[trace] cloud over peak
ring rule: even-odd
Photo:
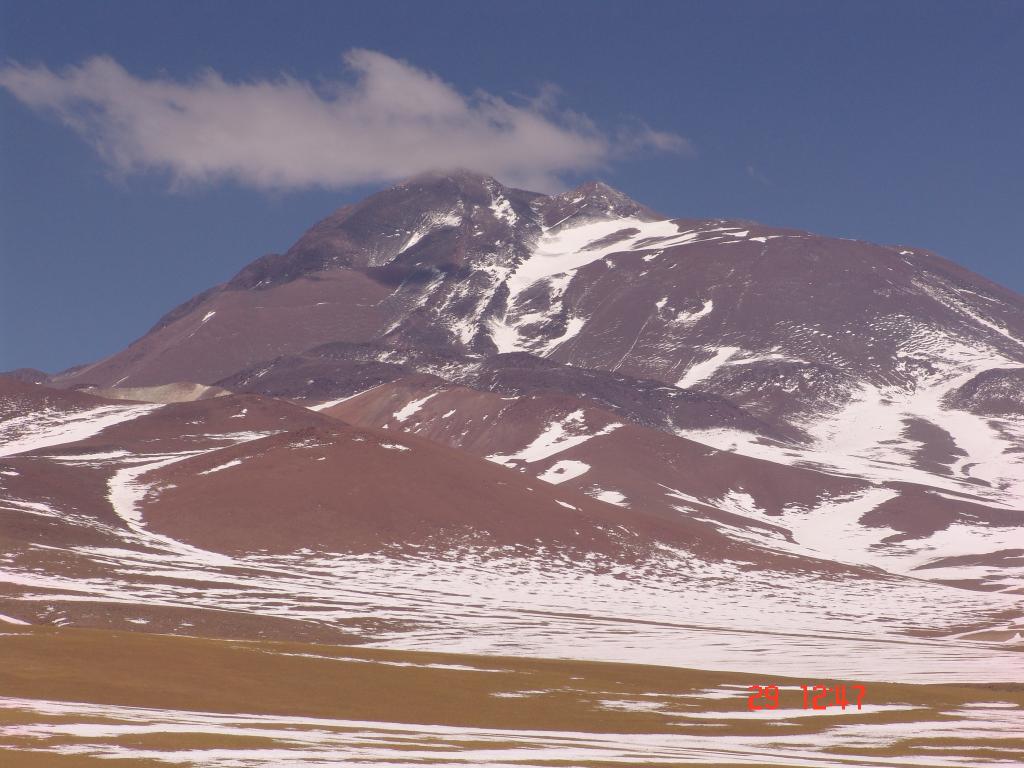
[[[110,57],[98,56],[58,73],[44,66],[8,65],[0,69],[0,85],[33,109],[52,112],[93,146],[114,171],[125,174],[149,171],[168,172],[175,184],[206,183],[229,179],[248,186],[271,189],[336,188],[391,181],[436,168],[470,168],[513,183],[540,189],[557,188],[562,174],[598,169],[620,154],[642,150],[680,152],[690,148],[685,138],[637,124],[610,134],[598,129],[588,118],[559,107],[557,89],[546,87],[533,99],[518,105],[483,91],[467,97],[433,74],[378,52],[355,48],[343,57],[351,76],[316,85],[284,75],[272,81],[228,82],[212,69],[187,82],[135,77]]]

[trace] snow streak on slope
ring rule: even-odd
[[[938,568],[931,564],[958,557],[981,557],[993,553],[1019,550],[1021,542],[1021,527],[1017,526],[1000,527],[954,521],[939,531],[909,537],[886,525],[864,525],[862,518],[886,502],[899,497],[899,492],[888,487],[870,487],[865,490],[842,496],[826,496],[814,505],[787,504],[781,514],[767,515],[749,495],[735,492],[710,500],[686,499],[694,502],[707,504],[758,524],[769,523],[792,533],[792,541],[783,538],[778,532],[755,525],[743,527],[697,515],[687,506],[674,507],[681,513],[713,523],[731,537],[770,549],[841,563],[872,567],[891,574],[900,574],[916,578],[943,579],[954,581],[977,580],[988,589],[1019,593],[1024,581],[1024,566],[1010,564],[1013,559],[986,564]],[[682,498],[678,492],[669,492],[669,497]]]
[[[85,439],[99,433],[106,428],[135,418],[161,407],[160,405],[143,405],[137,406],[106,405],[75,412],[41,410],[32,412],[0,422],[0,456],[8,456]]]
[[[633,563],[591,553],[582,560],[538,541],[534,547],[483,548],[466,545],[449,550],[351,555],[303,550],[290,555],[229,555],[209,552],[149,530],[139,502],[161,489],[147,482],[147,473],[195,454],[191,451],[135,456],[111,451],[93,460],[109,473],[109,499],[123,529],[37,502],[5,502],[5,514],[45,516],[56,524],[100,533],[110,545],[52,543],[0,552],[0,581],[6,585],[3,613],[25,621],[58,608],[63,623],[83,614],[118,624],[130,606],[130,621],[148,621],[169,631],[191,632],[190,624],[213,612],[219,623],[259,619],[315,627],[391,647],[654,663],[715,669],[757,669],[769,673],[891,680],[1004,680],[1019,658],[996,645],[950,639],[972,628],[1008,638],[1024,630],[1018,599],[1010,595],[975,593],[912,579],[816,573],[813,560],[803,569],[783,573],[727,559],[712,562],[670,547]],[[508,461],[536,462],[619,427],[614,422],[596,431],[585,428],[585,415],[577,410],[556,421]],[[207,450],[262,437],[263,433],[219,434]],[[188,623],[167,624],[167,611],[191,617]],[[623,527],[610,533],[628,542],[633,532]],[[612,490],[595,487],[595,493],[611,498]],[[58,459],[37,457],[20,461],[44,462]],[[583,469],[566,463],[565,473]]]
[[[561,460],[556,463],[538,477],[546,482],[553,484],[558,484],[580,476],[588,472],[591,467],[582,461],[574,460]]]
[[[443,213],[436,212],[425,216],[419,227],[410,232],[398,252],[403,253],[413,248],[421,239],[435,231],[446,228],[459,226],[462,222],[462,214],[456,210]]]
[[[508,292],[504,318],[491,318],[489,330],[492,340],[500,352],[530,351],[542,355],[550,354],[556,347],[577,335],[586,323],[586,318],[569,316],[565,333],[553,341],[540,341],[529,333],[528,327],[535,323],[554,320],[563,309],[562,298],[576,271],[611,254],[633,251],[647,252],[695,242],[744,239],[749,233],[731,228],[707,227],[682,231],[672,220],[651,221],[634,217],[594,221],[572,226],[545,228],[529,256],[517,266],[505,282]],[[518,306],[534,287],[546,283],[548,287],[548,308],[542,312],[527,312]],[[712,309],[713,303],[708,301],[702,310],[680,319],[682,323],[695,323]]]
[[[931,578],[980,578],[988,588],[1018,591],[1024,584],[1024,568],[1000,560],[963,569],[935,569],[930,565],[951,557],[980,557],[1021,549],[1024,516],[1024,421],[1017,417],[984,417],[948,406],[948,395],[984,371],[1014,366],[1013,361],[982,345],[968,346],[938,331],[921,329],[911,332],[913,346],[905,354],[919,354],[927,347],[932,369],[909,386],[883,386],[864,382],[844,406],[805,418],[802,426],[814,441],[808,447],[776,443],[734,430],[686,430],[678,433],[709,446],[785,465],[805,467],[867,481],[876,487],[849,497],[826,498],[812,508],[789,504],[781,516],[769,517],[761,510],[744,505],[738,497],[701,500],[738,515],[789,528],[798,546],[767,538],[753,529],[728,533],[775,548],[874,566],[892,572]],[[938,529],[906,534],[884,525],[865,526],[860,519],[899,495],[898,484],[914,484],[927,491],[916,504],[928,506],[928,498],[972,503],[999,513],[1000,524],[992,524],[983,519],[957,519],[934,523]],[[911,425],[925,425],[944,437],[948,445],[934,459],[935,467],[921,466],[919,453],[937,449],[907,434]]]
[[[903,387],[862,382],[846,403],[804,418],[800,425],[814,440],[809,447],[775,444],[732,430],[686,431],[683,435],[715,447],[765,459],[782,464],[810,466],[874,482],[911,482],[979,500],[988,505],[1019,511],[1024,508],[1024,421],[1016,417],[984,417],[946,405],[949,394],[986,370],[1016,367],[1017,363],[984,344],[968,345],[938,329],[914,328],[905,320],[899,322],[908,338],[898,357],[928,356],[931,370]],[[947,436],[950,444],[944,472],[920,469],[915,455],[928,446],[904,435],[908,422],[932,425]]]
[[[738,347],[725,346],[715,350],[711,357],[704,361],[691,365],[676,385],[681,388],[688,388],[711,376],[715,371],[728,361],[739,351]]]
[[[724,535],[766,549],[881,569],[898,574],[960,583],[963,587],[1012,591],[1024,588],[1024,567],[1014,562],[1011,551],[1021,548],[1024,503],[979,483],[969,458],[980,452],[967,441],[962,455],[953,450],[947,473],[914,464],[921,443],[903,435],[908,417],[927,413],[922,406],[911,412],[901,405],[911,395],[893,386],[890,395],[874,387],[882,414],[849,415],[839,409],[808,422],[809,428],[832,424],[839,444],[828,449],[796,443],[785,443],[734,430],[679,431],[698,442],[775,463],[776,467],[703,451],[691,443],[629,428],[594,441],[613,415],[588,404],[585,412],[560,402],[555,408],[509,411],[492,397],[487,412],[461,424],[442,426],[461,394],[451,389],[401,427],[455,446],[469,445],[491,460],[534,475],[547,483],[568,485],[597,499],[643,511],[676,512],[716,526]],[[1015,469],[1024,455],[1015,446],[1024,446],[1024,431],[1015,441],[1010,432],[1012,422],[951,411],[949,416],[965,423],[962,432],[978,441],[990,432],[1008,463],[1004,477],[1024,475]],[[921,397],[921,402],[939,403],[967,371],[949,380],[938,379],[939,389]],[[631,453],[648,450],[652,442],[665,444],[661,454],[650,453],[651,462],[632,466]],[[894,514],[910,516],[939,507],[905,529],[888,519]],[[867,460],[859,457],[864,446],[884,452]],[[941,563],[944,558],[964,556],[977,562]],[[695,451],[702,470],[686,470]],[[389,413],[417,395],[409,394],[388,408]],[[955,473],[961,467],[975,474],[961,479]],[[718,463],[735,469],[723,473],[714,467]],[[928,415],[941,426],[942,412]]]
[[[314,405],[309,406],[312,411],[322,411],[333,407],[358,396],[377,388],[376,386],[367,389],[358,391],[352,394]]]
[[[583,565],[542,547],[533,555],[486,549],[417,556],[315,554],[225,557],[181,545],[147,549],[77,547],[62,552],[62,566],[44,574],[18,565],[24,559],[11,552],[0,557],[0,579],[20,594],[20,606],[109,604],[131,606],[135,618],[155,618],[165,609],[189,610],[198,622],[205,611],[215,611],[223,623],[233,615],[292,621],[351,634],[355,621],[364,626],[363,639],[390,648],[637,662],[709,669],[761,670],[765,673],[912,682],[993,681],[1014,678],[1020,656],[992,644],[920,637],[955,634],[961,627],[984,624],[1005,634],[1024,630],[1024,622],[1004,618],[1020,606],[1011,596],[976,593],[909,579],[841,579],[834,576],[754,570],[739,562],[708,563],[676,550],[648,562],[627,565],[596,556]]]
[[[914,765],[935,768],[975,768],[988,764],[1020,768],[1024,762],[979,754],[960,746],[983,740],[988,748],[1012,750],[1014,733],[1024,727],[1021,711],[1014,706],[949,707],[938,713],[912,711],[919,708],[905,707],[903,717],[884,720],[886,713],[901,711],[896,705],[865,708],[863,713],[828,711],[814,714],[834,722],[792,733],[782,728],[771,736],[768,750],[764,734],[723,733],[712,727],[726,725],[722,713],[677,711],[678,723],[691,726],[687,733],[608,733],[416,724],[277,715],[236,714],[13,698],[0,698],[0,710],[14,714],[16,724],[0,727],[0,737],[42,754],[140,760],[222,768],[271,764],[280,768],[333,765],[394,766],[432,765],[450,768],[472,766],[603,765],[703,765],[889,768]],[[745,717],[775,715],[779,725],[796,725],[793,710],[765,710]],[[199,745],[190,748],[166,746],[193,737]],[[904,743],[911,738],[918,744],[909,752]],[[863,722],[859,714],[870,714],[874,722]]]
[[[394,418],[400,421],[404,421],[408,419],[414,414],[428,401],[436,395],[436,393],[432,393],[422,398],[411,401],[394,414]]]
[[[963,294],[971,294],[972,292],[942,284],[937,284],[933,281],[927,282],[920,280],[915,281],[915,286],[948,308],[964,316],[974,323],[999,334],[1024,351],[1024,339],[1019,338],[1007,329],[1005,325],[984,317],[970,307]]]
[[[487,457],[490,461],[514,468],[520,462],[532,463],[545,459],[588,441],[592,438],[608,434],[623,425],[616,423],[609,424],[595,432],[588,431],[585,425],[584,411],[578,410],[569,414],[560,421],[551,422],[537,438],[518,452],[507,455],[496,454]]]
[[[899,439],[906,419],[916,419],[936,425],[946,432],[965,456],[952,463],[950,473],[958,482],[957,490],[978,492],[980,486],[982,495],[1011,504],[1024,504],[1024,460],[1017,447],[1000,438],[988,419],[946,406],[944,402],[948,394],[984,371],[1014,365],[1011,361],[989,348],[967,345],[941,333],[928,342],[938,349],[931,356],[934,373],[920,378],[912,388],[881,387],[864,383],[852,402],[830,418],[808,422],[806,427],[816,439],[816,449],[823,453],[902,468],[908,463],[907,444]]]

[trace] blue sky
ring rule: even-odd
[[[839,236],[930,248],[1012,288],[1024,292],[1024,259],[1019,236],[1024,194],[1024,2],[519,2],[511,4],[472,2],[0,2],[0,224],[0,370],[27,365],[53,371],[115,352],[149,328],[164,312],[267,252],[284,250],[316,219],[423,164],[400,130],[379,130],[412,102],[399,127],[426,125],[420,145],[429,157],[475,158],[502,179],[551,187],[599,177],[654,208],[675,216],[745,218]],[[150,110],[170,88],[177,105],[164,114]]]

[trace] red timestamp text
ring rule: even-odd
[[[850,706],[860,710],[866,694],[865,686],[858,684],[851,685],[839,684],[828,686],[819,684],[813,685],[800,685],[803,709],[824,710],[830,707],[836,707],[845,710]],[[748,709],[752,711],[767,709],[778,709],[780,700],[780,688],[775,685],[752,685],[747,689],[753,691],[748,698]]]

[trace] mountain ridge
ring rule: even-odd
[[[554,196],[510,190],[480,175],[431,174],[374,194],[315,223],[286,253],[262,259],[167,313],[148,333],[109,358],[47,378],[28,370],[0,383],[0,566],[10,581],[0,599],[0,619],[97,627],[230,637],[278,637],[629,661],[638,657],[715,669],[770,666],[881,678],[1003,680],[998,669],[1024,641],[1022,531],[1024,527],[1024,299],[924,250],[831,238],[749,222],[666,218],[597,182]]]
[[[552,197],[505,188],[489,177],[464,173],[422,175],[342,208],[316,224],[285,253],[259,258],[225,283],[214,286],[167,313],[123,354],[52,376],[50,382],[62,386],[158,385],[174,380],[213,384],[281,354],[297,354],[332,341],[374,342],[389,348],[429,349],[442,354],[490,355],[520,350],[582,368],[603,369],[685,385],[697,382],[683,374],[708,362],[704,330],[725,310],[745,324],[740,328],[727,316],[724,332],[711,330],[718,347],[738,350],[717,372],[738,375],[734,362],[755,356],[800,359],[799,353],[780,354],[773,349],[792,337],[764,335],[756,326],[793,321],[798,313],[790,298],[811,306],[809,321],[820,324],[827,312],[841,322],[865,313],[898,312],[896,297],[919,305],[923,321],[944,326],[972,324],[971,334],[1016,359],[1024,348],[1023,298],[927,251],[820,237],[803,232],[716,220],[664,219],[598,181]],[[275,311],[250,293],[293,292],[281,321],[294,323],[300,307],[362,302],[367,309],[357,318],[342,311],[330,318],[336,327],[362,324],[362,329],[313,332],[316,318],[284,339],[247,352],[241,366],[195,375],[182,363],[173,372],[131,373],[156,353],[142,349],[149,338],[194,315],[203,326],[234,293],[234,310],[256,320],[256,309]],[[818,349],[806,363],[836,387],[842,373],[828,362],[829,351]],[[650,342],[673,339],[679,353],[651,366],[657,355]],[[192,337],[208,333],[193,321],[184,338],[168,339],[173,347],[196,344]],[[625,346],[633,317],[638,323],[631,347],[605,344],[610,334],[617,334]],[[625,289],[629,305],[602,317],[602,303],[616,302]],[[641,316],[635,305],[647,294],[658,315]],[[338,281],[332,296],[307,282]],[[718,394],[741,398],[741,380]],[[979,297],[972,307],[954,306],[966,293]],[[843,332],[866,337],[873,330],[862,325]],[[890,366],[877,380],[890,381],[901,374]],[[677,296],[651,296],[662,284]],[[681,266],[686,285],[671,270]],[[900,339],[886,339],[889,354]],[[544,223],[553,210],[558,214],[552,225]],[[876,357],[864,348],[850,354]]]

